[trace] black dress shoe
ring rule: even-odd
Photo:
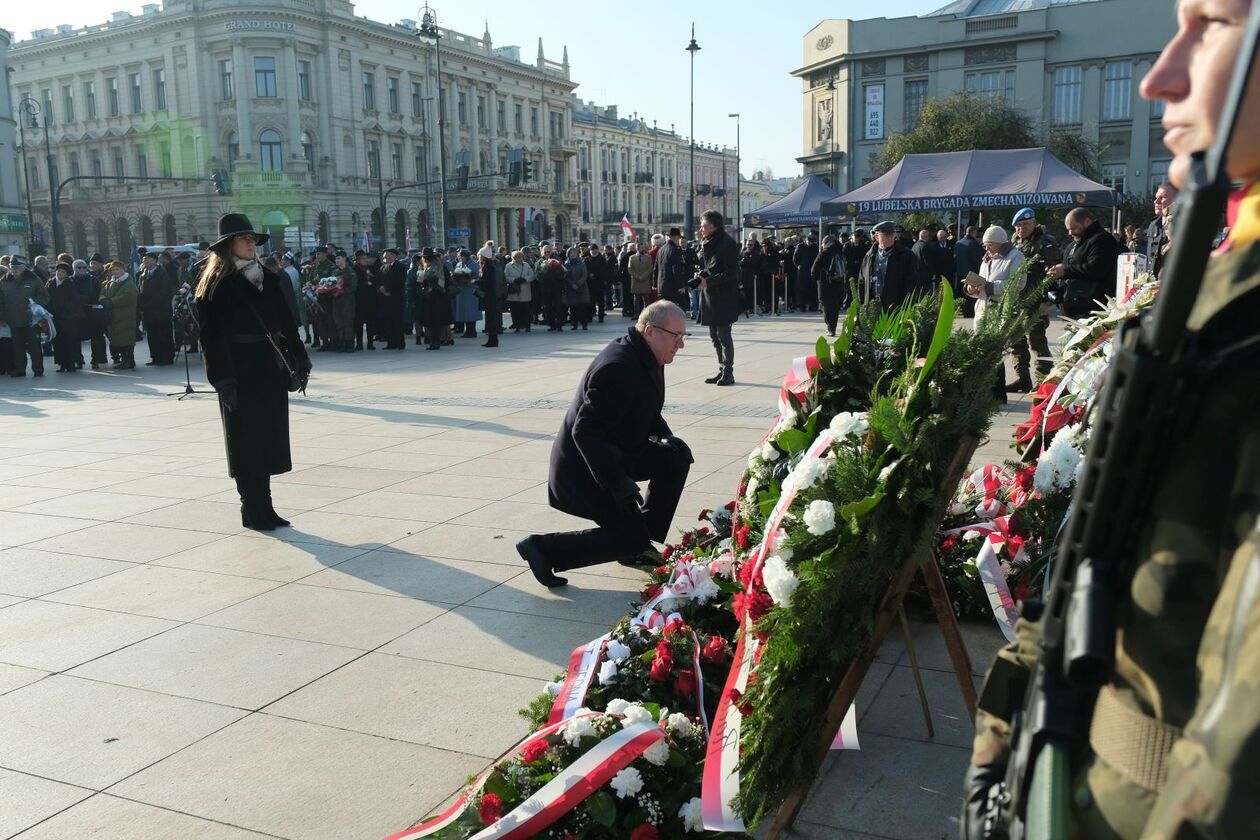
[[[732,386],[736,384],[733,374],[726,374],[718,379],[715,384],[719,386]]]
[[[703,381],[707,384],[717,384],[723,377],[723,372],[719,372],[711,377],[708,377]]]
[[[555,575],[552,571],[551,565],[539,545],[539,539],[535,534],[517,542],[516,547],[518,553],[528,564],[532,573],[539,583],[549,588],[554,588],[568,585],[567,579]]]
[[[254,530],[263,531],[270,531],[275,530],[276,525],[270,519],[260,511],[254,511],[252,517],[247,511],[245,504],[240,507],[242,527]]]

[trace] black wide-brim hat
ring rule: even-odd
[[[264,244],[271,236],[267,233],[254,230],[250,221],[244,214],[230,213],[220,217],[218,221],[219,238],[210,247],[215,248],[237,235],[251,234],[255,236],[257,245]]]

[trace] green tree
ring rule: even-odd
[[[944,99],[930,99],[925,103],[916,127],[909,131],[893,134],[877,157],[880,173],[890,170],[907,154],[937,153],[980,149],[1010,149],[1035,147],[1039,145],[1032,121],[1024,112],[1004,100],[962,91]]]

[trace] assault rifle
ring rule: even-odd
[[[1023,706],[1012,718],[1012,749],[1005,780],[990,788],[984,830],[986,838],[1053,840],[1069,836],[1071,772],[1088,752],[1088,732],[1097,694],[1113,672],[1117,610],[1133,571],[1128,562],[1141,535],[1161,466],[1161,454],[1182,405],[1190,367],[1187,320],[1197,297],[1217,227],[1232,188],[1225,167],[1226,151],[1237,124],[1260,39],[1260,0],[1254,2],[1212,149],[1194,154],[1187,186],[1178,200],[1175,239],[1162,275],[1158,301],[1147,315],[1120,328],[1114,357],[1094,415],[1090,446],[1061,538],[1047,601],[1024,604],[1025,619],[1042,621],[1041,652],[1031,676]]]

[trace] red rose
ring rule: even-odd
[[[697,684],[695,672],[687,668],[679,671],[674,683],[674,693],[681,695],[693,695],[696,690]]]
[[[665,682],[669,680],[672,675],[674,663],[671,657],[665,657],[657,656],[652,662],[649,673],[651,679],[658,682]]]
[[[737,503],[734,499],[725,505],[725,509],[731,512],[736,511]]]
[[[725,661],[727,654],[726,645],[723,639],[718,636],[714,635],[709,640],[702,650],[701,657],[704,662],[708,663],[719,664]]]
[[[663,588],[661,583],[654,583],[644,589],[641,594],[641,598],[643,602],[648,602],[657,596]]]
[[[672,658],[672,649],[667,641],[663,640],[657,643],[655,654],[655,658]]]
[[[732,689],[730,693],[731,704],[737,708],[741,715],[748,716],[752,714],[753,709],[751,704],[743,702],[743,693],[736,689]]]
[[[548,748],[547,742],[542,738],[529,742],[524,748],[521,755],[522,761],[526,763],[532,763],[542,759]]]
[[[498,820],[502,814],[502,801],[498,795],[491,793],[487,793],[483,795],[480,805],[478,808],[478,814],[484,825],[489,826]]]
[[[680,543],[680,548],[689,548],[695,541],[695,536],[693,532],[688,532],[683,534]]]
[[[953,550],[957,544],[957,539],[955,535],[950,535],[942,542],[941,547],[942,551],[948,552]]]
[[[661,565],[654,569],[654,574],[664,576],[668,574],[668,570],[665,565]]]
[[[710,528],[707,526],[703,526],[698,530],[698,534],[702,536],[706,536],[710,534]]]
[[[675,617],[667,622],[662,631],[663,634],[672,634],[680,631],[686,628],[685,622],[680,618]]]
[[[656,827],[650,823],[644,823],[634,829],[630,835],[630,840],[659,840],[660,835]]]
[[[1036,469],[1035,464],[1022,470],[1017,471],[1015,477],[1015,483],[1021,490],[1030,491],[1033,489],[1033,481]]]

